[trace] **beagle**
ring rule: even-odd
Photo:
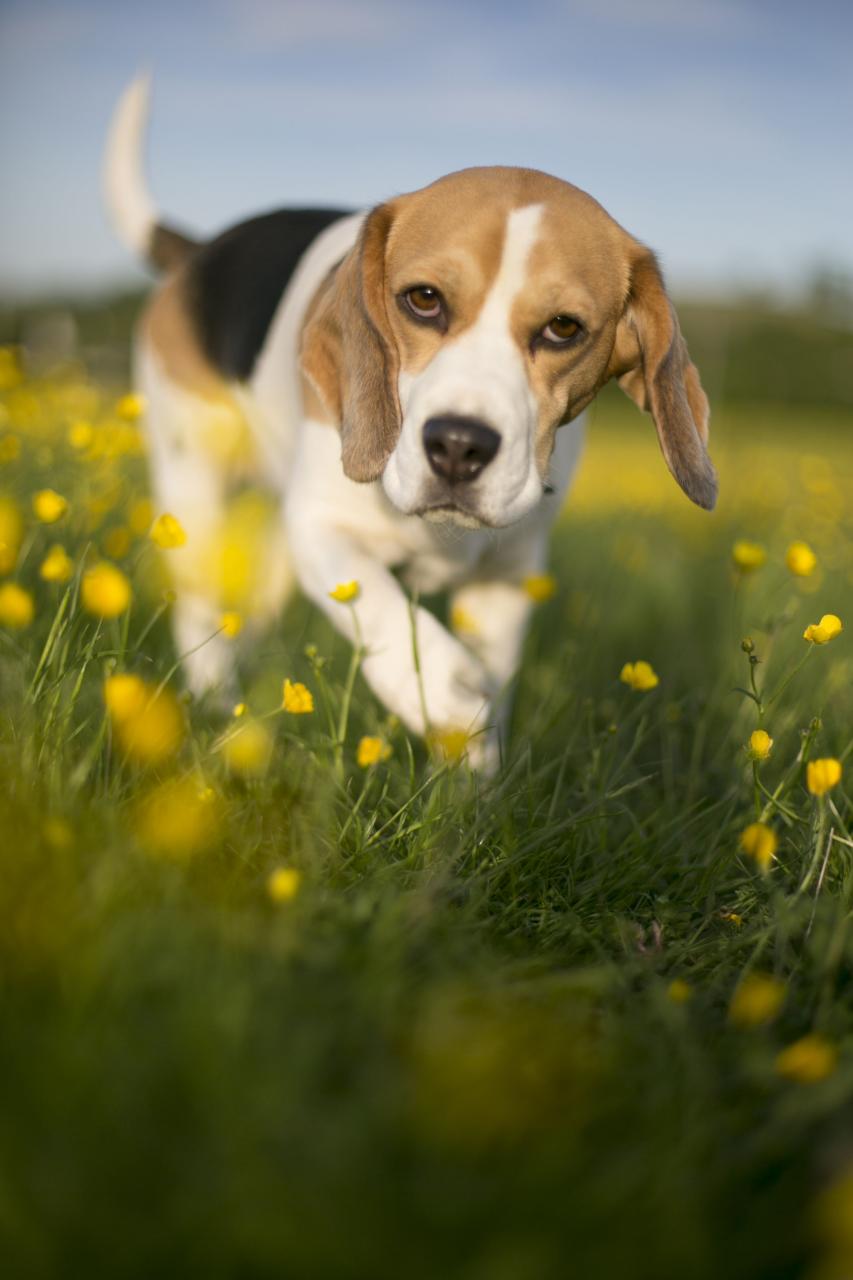
[[[654,420],[665,463],[688,497],[707,510],[714,506],[717,478],[706,451],[708,405],[653,255],[578,187],[538,171],[508,167],[468,168],[360,214],[328,209],[287,209],[254,218],[201,245],[161,221],[146,189],[140,160],[147,116],[148,83],[140,78],[127,89],[116,110],[106,150],[105,187],[108,208],[121,238],[166,275],[139,323],[134,374],[146,402],[154,494],[159,507],[178,516],[188,534],[186,546],[172,553],[175,580],[174,631],[189,685],[197,693],[229,683],[232,649],[221,631],[221,603],[202,562],[218,527],[234,475],[254,475],[280,499],[279,535],[264,580],[258,613],[271,620],[281,608],[295,574],[302,589],[347,637],[364,645],[363,675],[386,706],[412,731],[464,730],[473,764],[488,769],[497,764],[504,692],[517,669],[531,603],[523,583],[545,567],[549,530],[562,504],[582,443],[581,413],[611,378]],[[449,590],[458,635],[409,599],[395,571],[415,594]],[[354,612],[329,596],[337,583],[358,581],[357,634]],[[253,456],[222,446],[237,421],[247,425]]]

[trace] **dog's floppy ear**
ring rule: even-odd
[[[351,479],[362,483],[378,479],[400,433],[401,419],[397,387],[398,354],[388,320],[385,299],[385,250],[393,215],[389,204],[375,208],[366,219],[356,245],[336,270],[330,286],[304,330],[301,352],[302,368],[327,410],[341,426],[343,471]]]
[[[708,511],[714,507],[717,494],[717,476],[706,450],[709,411],[707,399],[679,328],[677,317],[667,294],[656,259],[650,251],[638,245],[624,312],[618,325],[610,371],[626,394],[641,408],[652,413],[662,452],[671,473],[691,500]]]

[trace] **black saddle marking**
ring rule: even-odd
[[[206,357],[227,379],[246,380],[250,375],[282,295],[304,253],[319,234],[350,211],[313,208],[280,210],[242,222],[199,248],[188,264],[188,294],[191,310]]]

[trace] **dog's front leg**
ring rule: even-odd
[[[379,698],[412,731],[422,735],[431,731],[463,731],[474,738],[469,755],[475,762],[479,751],[476,740],[488,724],[493,683],[481,662],[422,607],[413,608],[394,576],[334,520],[333,513],[304,504],[287,504],[288,534],[302,588],[351,642],[361,641],[365,652],[361,671]],[[329,594],[340,582],[357,581],[360,593],[353,605],[337,602]]]

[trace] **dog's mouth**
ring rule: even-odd
[[[429,505],[419,509],[414,513],[430,523],[437,524],[449,524],[468,529],[480,529],[486,527],[491,527],[490,523],[470,510],[453,503],[444,502]]]

